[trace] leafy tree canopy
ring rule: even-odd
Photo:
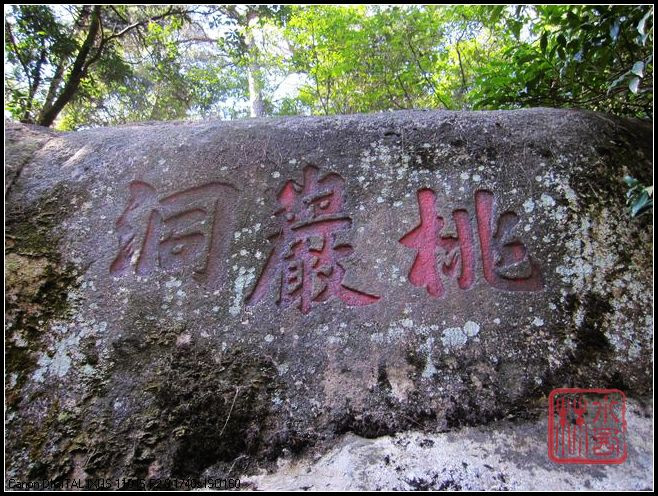
[[[214,117],[227,119],[268,115],[333,114],[417,108],[475,109],[503,109],[536,106],[573,107],[651,119],[653,104],[653,5],[417,6],[316,5],[306,6],[254,5],[129,6],[93,5],[19,5],[5,9],[5,114],[17,120],[68,129],[150,120]]]

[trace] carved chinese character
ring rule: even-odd
[[[198,281],[208,286],[218,285],[222,279],[221,269],[228,247],[229,237],[225,234],[231,231],[232,217],[237,190],[231,185],[219,182],[212,182],[160,198],[155,188],[146,182],[134,181],[129,185],[130,195],[127,206],[115,224],[119,235],[119,253],[109,268],[113,276],[121,276],[132,270],[139,275],[147,275],[157,268],[190,273]]]
[[[413,285],[425,288],[430,295],[438,298],[444,295],[445,291],[437,265],[437,257],[440,262],[442,274],[457,279],[460,289],[469,289],[474,285],[475,250],[469,213],[462,208],[452,211],[452,219],[456,235],[452,236],[443,233],[446,223],[443,217],[437,215],[436,194],[430,189],[422,189],[417,192],[421,223],[399,240],[403,245],[416,250],[416,256],[409,272],[409,280]],[[480,190],[475,193],[475,211],[485,280],[495,288],[511,291],[538,291],[544,287],[541,272],[535,261],[530,258],[524,245],[514,237],[513,230],[520,218],[513,212],[505,212],[496,220],[494,198],[491,192]]]
[[[514,212],[504,212],[496,222],[496,217],[494,196],[490,191],[480,190],[475,193],[475,203],[479,237],[482,255],[483,270],[485,279],[494,287],[509,291],[540,291],[543,287],[543,278],[539,266],[528,254],[525,245],[514,237],[513,230],[520,220]]]
[[[437,215],[436,208],[436,194],[430,189],[423,189],[418,191],[418,200],[420,215],[420,224],[400,239],[400,243],[418,251],[409,273],[409,280],[413,285],[426,288],[429,294],[436,297],[441,297],[445,291],[436,266],[437,253],[441,257],[443,274],[452,277],[458,276],[458,284],[460,288],[465,289],[472,287],[474,280],[474,255],[472,231],[470,226],[468,213],[464,210],[455,210],[452,215],[456,230],[456,236],[441,235],[445,223],[443,217]]]
[[[341,262],[353,252],[351,245],[337,242],[337,234],[351,228],[352,220],[343,212],[344,190],[344,181],[338,174],[330,173],[318,179],[318,168],[308,165],[303,172],[304,183],[300,185],[291,180],[287,182],[278,195],[279,209],[275,212],[281,225],[280,232],[272,238],[275,245],[253,290],[246,300],[247,305],[256,304],[274,284],[278,295],[277,304],[284,306],[296,304],[303,314],[308,313],[314,304],[336,297],[351,306],[368,305],[377,301],[379,297],[345,286],[342,282],[345,272]]]

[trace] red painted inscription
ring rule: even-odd
[[[283,306],[297,305],[304,314],[308,313],[314,305],[336,297],[351,306],[369,305],[379,300],[377,296],[345,286],[342,282],[346,271],[340,262],[354,252],[351,245],[337,242],[337,233],[348,230],[353,223],[343,210],[345,190],[343,177],[331,172],[319,179],[319,170],[313,166],[306,166],[303,171],[303,185],[290,180],[286,183],[278,195],[279,208],[275,213],[280,220],[281,229],[272,239],[275,244],[253,291],[246,299],[247,305],[255,304],[274,286],[278,295],[277,304]]]
[[[455,226],[456,236],[441,235],[446,223],[444,218],[437,214],[436,195],[432,189],[421,189],[417,193],[421,223],[399,240],[403,245],[416,250],[416,256],[409,273],[409,281],[415,286],[424,287],[431,296],[439,298],[445,293],[441,275],[456,278],[460,289],[470,289],[475,283],[475,256],[474,239],[469,215],[466,210],[460,209],[452,211],[452,222]],[[494,195],[487,190],[478,190],[475,194],[475,213],[482,260],[482,266],[485,280],[493,287],[509,291],[540,291],[543,287],[543,279],[538,265],[529,256],[524,244],[515,238],[513,230],[519,220],[514,212],[506,212],[496,219]],[[440,262],[437,268],[437,255]]]

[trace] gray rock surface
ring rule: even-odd
[[[559,465],[548,459],[546,444],[547,416],[531,422],[498,421],[485,427],[468,427],[449,433],[432,434],[414,431],[372,439],[365,439],[350,433],[341,437],[330,451],[318,456],[299,459],[281,458],[275,471],[254,476],[241,480],[241,486],[256,490],[280,491],[397,490],[540,491],[549,490],[632,491],[653,490],[653,409],[651,404],[631,402],[628,406],[629,457],[623,465]]]
[[[11,124],[6,128],[7,156],[6,383],[7,475],[21,478],[178,477],[249,472],[272,463],[285,449],[295,453],[330,444],[347,431],[369,438],[413,429],[434,432],[486,424],[511,414],[521,416],[542,402],[554,387],[617,387],[633,398],[652,394],[652,219],[630,219],[625,204],[624,174],[651,181],[651,125],[582,111],[534,109],[498,112],[406,112],[335,117],[270,119],[235,122],[157,123],[64,133]]]

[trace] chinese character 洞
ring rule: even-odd
[[[353,252],[351,245],[339,242],[336,235],[351,228],[352,221],[343,210],[345,182],[338,174],[330,173],[319,179],[319,170],[313,166],[306,166],[303,171],[303,185],[290,180],[286,183],[278,195],[279,208],[275,213],[280,223],[280,231],[272,238],[275,244],[263,270],[253,290],[246,300],[247,305],[254,305],[265,295],[270,287],[274,286],[278,295],[277,304],[283,306],[297,305],[304,314],[308,313],[314,304],[336,297],[350,306],[368,305],[380,300],[378,296],[347,287],[342,283],[346,271],[341,262]]]
[[[119,252],[110,267],[110,274],[120,276],[132,270],[139,275],[146,275],[157,269],[189,272],[198,282],[213,287],[223,279],[221,272],[222,262],[228,249],[228,237],[225,233],[230,232],[237,190],[231,185],[219,182],[212,182],[162,197],[159,196],[155,188],[146,182],[132,181],[129,187],[130,196],[126,207],[116,223],[119,239]]]

